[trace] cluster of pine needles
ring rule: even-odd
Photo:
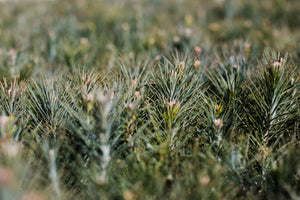
[[[53,34],[60,34],[49,32],[47,42],[42,53],[31,48],[27,50],[32,57],[22,57],[22,50],[8,51],[6,56],[1,57],[0,79],[0,198],[5,200],[14,199],[122,199],[126,200],[151,199],[300,199],[300,70],[295,54],[280,53],[269,48],[256,49],[247,42],[235,41],[231,49],[221,41],[214,51],[205,46],[205,41],[196,47],[185,41],[184,37],[172,39],[167,45],[153,44],[141,36],[123,34],[130,39],[128,44],[120,44],[118,39],[112,39],[115,45],[107,43],[110,54],[99,46],[94,47],[83,37],[77,49],[66,39],[60,44]],[[94,58],[85,57],[84,48],[98,48],[103,58],[99,63],[93,63],[93,59],[97,59],[96,51],[89,49]],[[105,28],[115,27],[110,22],[112,15],[99,13],[105,17]],[[78,16],[84,16],[91,21],[100,20],[87,13],[78,12]],[[107,69],[88,67],[90,63],[97,64],[106,63]],[[142,47],[134,43],[134,38],[141,38],[147,41]],[[117,45],[122,46],[123,54],[114,52]],[[39,60],[34,60],[34,52],[41,53]],[[86,33],[91,43],[95,33]],[[72,29],[72,23],[67,22],[70,27],[64,27],[80,34]],[[41,71],[34,74],[33,65]],[[129,24],[122,24],[122,29],[128,29]],[[6,70],[9,66],[18,70],[12,71]],[[63,50],[54,45],[63,45]],[[87,67],[82,67],[81,62],[86,63]],[[58,69],[48,68],[55,65]]]

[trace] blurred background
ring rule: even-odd
[[[41,74],[52,74],[64,72],[71,72],[73,67],[95,68],[109,71],[115,64],[118,58],[129,56],[133,59],[152,59],[158,55],[168,55],[176,50],[188,54],[196,47],[200,46],[203,52],[208,54],[212,52],[223,53],[225,49],[232,51],[246,50],[250,59],[256,60],[260,56],[262,51],[267,47],[273,48],[280,52],[288,53],[294,61],[300,63],[300,0],[214,0],[210,1],[202,0],[128,0],[124,1],[116,0],[71,0],[59,1],[55,0],[47,1],[37,0],[1,1],[0,3],[0,73],[10,79],[19,76],[24,79]]]

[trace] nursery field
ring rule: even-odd
[[[0,0],[0,200],[43,200],[112,199],[121,200],[192,199],[230,200],[251,199],[279,199],[300,200],[300,0],[81,0]]]

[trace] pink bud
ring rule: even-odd
[[[276,60],[273,64],[274,67],[278,67],[281,66],[281,63],[277,61]]]
[[[200,61],[198,60],[197,59],[194,63],[195,70],[196,68],[197,70],[200,66]]]
[[[222,128],[223,127],[223,123],[221,119],[215,119],[214,121],[214,125],[219,128]]]
[[[174,100],[170,102],[169,101],[168,105],[171,109],[176,103],[176,100]]]
[[[197,45],[194,49],[196,55],[199,56],[200,56],[202,52],[202,48],[198,46]]]
[[[1,167],[0,170],[0,187],[1,185],[3,186],[7,186],[11,185],[11,184],[13,181],[13,171],[10,169],[6,167]]]

